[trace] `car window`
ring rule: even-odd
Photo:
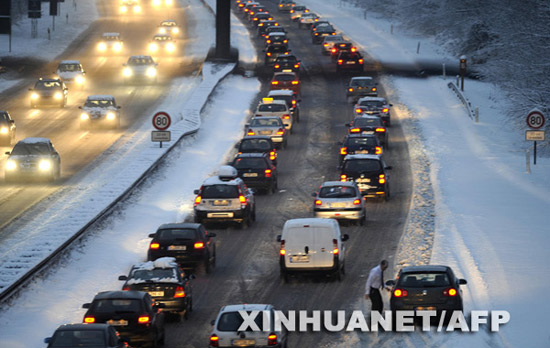
[[[166,27],[176,26],[176,23],[174,22],[163,22],[162,21],[161,26],[168,26]]]
[[[381,165],[379,161],[375,159],[352,159],[354,160],[349,160],[344,163],[343,167],[343,171],[348,172],[355,172],[353,173],[362,172],[377,172],[381,170]]]
[[[112,100],[92,100],[88,99],[85,103],[85,107],[107,107],[114,106],[114,101]]]
[[[362,106],[374,108],[383,108],[385,104],[384,102],[375,100],[369,100],[367,101],[361,101],[359,105]]]
[[[267,168],[267,164],[264,158],[248,158],[244,157],[246,158],[237,158],[232,165],[234,167],[237,169],[265,169]]]
[[[281,74],[274,77],[274,80],[283,81],[291,81],[295,80],[295,75],[291,74]]]
[[[286,105],[282,104],[261,104],[258,109],[258,111],[267,112],[283,112],[287,110]]]
[[[382,121],[378,118],[358,118],[354,120],[354,122],[353,126],[356,127],[375,127],[382,126]]]
[[[374,85],[374,81],[370,79],[353,79],[351,82],[351,86],[356,86],[365,87]]]
[[[293,57],[278,57],[276,60],[277,63],[295,63],[297,61],[296,57],[292,56]]]
[[[404,287],[439,287],[450,286],[449,278],[447,274],[443,272],[434,273],[423,272],[425,273],[407,273],[403,274],[399,280],[400,285]]]
[[[0,113],[0,122],[4,122],[5,123],[9,122],[10,118],[7,113]]]
[[[141,280],[145,281],[150,280],[158,282],[164,279],[177,279],[177,274],[175,269],[169,268],[156,268],[152,269],[134,269],[131,273],[130,278],[132,279]]]
[[[61,88],[61,83],[58,81],[37,81],[37,82],[35,85],[35,89],[41,89],[43,90],[53,88]]]
[[[71,72],[79,72],[82,70],[80,64],[61,64],[58,66],[58,70],[62,71]]]
[[[265,139],[253,139],[249,140],[243,140],[241,143],[240,150],[243,151],[260,150],[267,151],[271,150],[272,146],[271,146],[270,142]]]
[[[347,140],[346,145],[351,147],[354,146],[377,146],[377,141],[376,143],[377,138],[373,137],[349,137]]]
[[[15,155],[47,155],[51,154],[50,148],[47,143],[17,143],[10,154]]]
[[[321,198],[352,198],[357,196],[355,188],[348,186],[327,186],[329,187],[324,187],[320,189],[319,196]]]
[[[162,229],[156,232],[156,238],[162,241],[162,240],[185,239],[195,239],[197,235],[197,231],[194,229]]]
[[[153,64],[153,60],[149,57],[144,58],[140,58],[132,57],[134,58],[130,58],[128,62],[129,65],[148,65]]]
[[[282,121],[279,119],[271,118],[267,118],[257,117],[259,118],[254,118],[251,122],[251,126],[258,127],[275,127],[282,126]]]
[[[220,331],[227,331],[236,332],[239,328],[243,322],[243,319],[239,312],[228,312],[222,314],[218,321],[217,329]],[[260,314],[256,316],[255,321],[259,328],[263,328],[263,316],[260,312]],[[249,326],[246,331],[253,331]],[[251,313],[248,310],[247,313]]]
[[[201,194],[202,198],[238,198],[239,196],[238,188],[233,185],[209,185],[202,188]]]
[[[57,331],[51,341],[50,347],[65,347],[69,348],[78,347],[97,347],[105,345],[105,336],[103,331],[99,330],[63,330],[61,331]]]
[[[270,96],[275,100],[281,100],[285,101],[288,106],[290,106],[292,102],[292,96],[288,96],[279,95],[275,96]]]
[[[119,37],[117,36],[104,36],[103,38],[108,41],[118,41],[119,39]]]

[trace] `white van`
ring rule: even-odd
[[[334,276],[336,279],[341,280],[341,276],[345,273],[345,248],[343,242],[349,239],[347,234],[342,235],[337,221],[333,219],[314,218],[290,219],[284,225],[282,234],[276,238],[281,243],[280,256],[280,266],[281,276],[287,281],[290,274],[295,273],[323,273]]]

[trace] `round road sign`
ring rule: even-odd
[[[541,111],[537,110],[532,110],[527,116],[526,122],[529,127],[535,129],[539,129],[543,127],[545,123],[545,118]]]
[[[157,112],[153,117],[152,122],[154,127],[158,130],[164,130],[168,129],[171,124],[171,119],[168,113],[164,112],[160,111],[162,112]]]

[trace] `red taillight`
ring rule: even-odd
[[[130,287],[128,286],[124,286],[122,290],[125,291],[130,291]]]
[[[296,100],[292,100],[292,104],[294,107],[297,103],[297,101]]]
[[[289,114],[285,114],[281,117],[284,119],[290,119],[290,115]]]
[[[358,133],[360,132],[360,128],[353,128],[349,130],[351,131],[349,132],[354,133]]]
[[[337,244],[337,239],[333,239],[333,255],[337,255],[339,254],[338,243]]]
[[[379,182],[380,184],[384,184],[386,181],[385,174],[380,174],[379,177]]]
[[[213,347],[219,347],[219,337],[217,335],[213,334],[210,338],[210,346]]]
[[[267,56],[271,56],[271,53],[269,52],[266,53]]]
[[[317,32],[316,31],[314,35],[317,36],[320,34]]]
[[[264,174],[265,172],[265,177],[267,178],[271,177],[272,173],[272,170],[270,169],[265,169]]]
[[[278,156],[276,156],[276,152],[275,151],[271,151],[269,155],[270,155],[270,160],[273,160],[271,161],[276,160],[274,159]]]
[[[386,113],[390,110],[387,108],[383,108],[382,111],[384,113]]]
[[[289,40],[284,40],[283,43],[287,43],[288,41]]]
[[[324,43],[324,45],[325,47],[329,45],[328,43]]]
[[[159,243],[151,243],[150,245],[150,249],[159,249],[160,245]]]
[[[138,323],[142,324],[146,324],[149,323],[150,319],[151,318],[147,315],[143,315],[138,318]]]
[[[354,47],[352,47],[351,50],[351,52],[356,52],[356,48]]]
[[[296,64],[295,63],[294,68],[296,68],[296,69],[300,67],[300,64]]]
[[[457,290],[454,288],[450,288],[445,290],[444,289],[443,294],[444,296],[448,296],[453,297],[457,295]]]
[[[363,59],[359,59],[359,63],[362,64],[363,64]]]
[[[277,344],[277,335],[273,333],[272,333],[268,336],[268,340],[267,345],[269,346],[273,346]]]
[[[266,43],[269,43],[267,44],[271,43],[271,40],[266,40]],[[276,66],[277,68],[279,67],[277,66]],[[268,53],[268,55],[269,55],[269,54]]]
[[[322,205],[322,201],[320,200],[315,200],[315,205]]]
[[[359,199],[355,199],[353,203],[355,205],[360,205],[361,204],[361,200]]]
[[[379,133],[383,133],[387,131],[386,130],[385,128],[376,128],[376,129],[375,131]]]
[[[246,197],[245,197],[242,195],[240,195],[239,198],[240,203],[246,203]]]
[[[350,92],[353,92],[355,90],[352,88],[348,88],[349,93]]]
[[[272,85],[278,85],[279,81],[272,81],[272,83],[271,81]]]
[[[379,154],[378,155],[382,154],[382,148],[378,146],[376,146],[375,149],[375,154]]]
[[[84,319],[84,323],[95,323],[95,317],[91,316],[86,316]]]
[[[291,10],[290,13],[294,13],[294,10]]]
[[[196,197],[195,200],[194,204],[195,206],[200,204],[202,200],[202,198],[200,195]]]
[[[343,64],[343,60],[341,59],[339,59],[338,62],[339,65],[342,65]]]
[[[341,147],[340,150],[340,154],[343,155],[347,155],[347,147]]]
[[[276,135],[283,135],[285,131],[285,130],[281,128],[277,131]]]
[[[250,130],[247,132],[247,135],[252,136],[250,135],[255,135],[254,131]]]
[[[184,298],[186,295],[184,290],[183,287],[179,286],[176,289],[174,294],[174,298]]]
[[[201,249],[205,247],[203,246],[205,246],[203,242],[198,242],[194,243],[194,249]]]
[[[336,51],[336,48],[332,48],[331,51],[332,53],[336,53],[337,49]]]
[[[404,297],[408,296],[408,291],[406,290],[399,289],[395,289],[393,295],[394,293],[394,297]]]
[[[340,181],[343,181],[341,182],[347,181],[347,175],[343,174],[340,176]]]
[[[255,21],[257,21],[259,19],[256,17],[252,19]]]
[[[374,87],[372,89],[373,92],[377,91],[377,89],[378,88]]]
[[[298,85],[299,83],[299,81],[292,81],[292,85]]]
[[[273,67],[277,69],[281,67],[279,66],[281,65],[277,64]],[[270,41],[271,40],[266,41],[269,43]]]
[[[357,108],[356,107],[355,112],[358,114],[362,113],[363,110],[361,108]]]

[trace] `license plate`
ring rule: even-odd
[[[272,131],[268,130],[262,130],[264,131],[260,131],[259,134],[264,135],[268,135],[272,134]]]
[[[214,200],[213,203],[214,206],[225,206],[229,205],[229,201],[225,200]]]
[[[351,65],[353,64],[357,64],[356,63],[352,61],[349,61],[345,63]]]
[[[367,150],[360,150],[355,152],[358,154],[367,154],[370,152]]]
[[[185,251],[186,250],[186,246],[184,245],[170,245],[168,248],[168,250],[173,251],[178,250],[182,251],[181,250]]]
[[[309,262],[309,256],[307,255],[297,255],[295,256],[291,256],[289,260],[291,264],[292,263],[305,263]]]
[[[229,213],[207,213],[207,218],[233,218],[234,215],[235,214],[227,212]]]
[[[370,181],[370,179],[368,178],[359,178],[355,181],[358,183],[369,183]]]
[[[255,340],[249,339],[240,339],[236,340],[233,340],[232,344],[235,346],[243,347],[248,346],[254,346],[255,344]]]
[[[258,173],[243,173],[243,177],[257,177],[258,175]]]
[[[370,135],[376,133],[373,131],[363,131],[362,134],[369,134]]]
[[[435,310],[436,310],[436,307],[432,306],[428,306],[430,307],[416,307],[416,310],[419,311]]]
[[[345,202],[334,202],[336,203],[331,203],[330,206],[332,208],[343,208],[347,205],[346,204]]]
[[[153,297],[160,297],[164,296],[164,291],[150,291],[152,292],[147,292]]]
[[[107,324],[115,326],[126,326],[128,325],[128,321],[126,320],[109,320],[108,319]]]

